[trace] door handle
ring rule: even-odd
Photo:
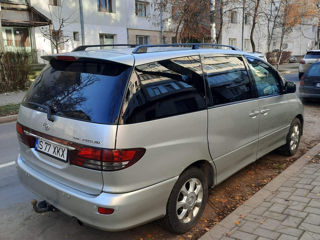
[[[258,111],[254,111],[250,113],[249,116],[250,117],[254,119],[261,113]]]
[[[262,109],[260,112],[261,114],[266,115],[270,112],[270,109]]]

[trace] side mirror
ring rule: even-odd
[[[285,84],[284,89],[284,93],[295,93],[296,91],[296,84],[293,82],[287,81]]]

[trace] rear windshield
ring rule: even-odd
[[[28,92],[23,102],[24,106],[41,111],[46,111],[38,104],[48,106],[53,114],[58,116],[96,123],[109,124],[115,124],[117,119],[126,83],[131,71],[131,67],[129,66],[109,61],[105,61],[85,59],[81,59],[77,61],[65,61],[51,60],[49,65],[42,71]]]
[[[308,52],[305,57],[305,59],[315,59],[320,58],[320,52]]]
[[[306,74],[306,77],[320,77],[320,64],[312,64],[309,68]]]

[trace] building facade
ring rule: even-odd
[[[22,38],[29,39],[23,44],[19,44],[26,50],[36,50],[38,57],[38,61],[42,62],[40,56],[57,52],[65,52],[73,50],[77,46],[85,44],[148,44],[171,43],[174,34],[170,29],[168,23],[160,20],[166,13],[161,13],[157,7],[153,0],[15,0],[1,1],[2,8],[1,15],[3,44],[6,50],[19,50],[19,46],[11,43],[17,42],[18,37],[13,32],[10,36],[8,28],[8,20],[16,21],[23,16],[29,16],[31,12],[35,12],[37,17],[42,21],[33,22],[31,18],[25,17],[23,21],[25,25],[23,34]],[[26,13],[18,12],[14,15],[12,13],[17,6],[25,9]],[[53,43],[56,38],[63,39],[58,41],[57,49]],[[4,6],[8,8],[8,13],[4,13]],[[44,37],[50,33],[52,37]],[[11,9],[7,6],[10,5]]]
[[[232,45],[245,51],[251,52],[252,50],[250,39],[250,34],[252,23],[252,12],[251,14],[247,8],[244,12],[241,5],[238,6],[234,4],[231,6],[227,6],[225,10],[226,14],[224,16],[220,43]],[[317,48],[318,44],[318,18],[310,18],[308,19],[304,19],[301,24],[296,25],[289,34],[286,35],[283,42],[283,50],[292,52],[292,55],[298,56],[302,56],[309,50]],[[264,53],[278,49],[280,49],[280,30],[279,28],[275,30],[274,38],[271,41],[270,47],[268,50],[268,24],[266,18],[265,20],[260,12],[259,21],[256,25],[254,33],[254,40],[256,47],[256,51]],[[271,8],[270,2],[266,1],[261,1],[261,12],[276,11]],[[242,27],[244,21],[243,41],[242,45]]]

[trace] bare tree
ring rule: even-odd
[[[71,36],[66,35],[63,30],[66,26],[74,21],[73,16],[74,16],[74,12],[70,14],[67,16],[63,16],[63,2],[62,0],[60,6],[55,6],[54,8],[50,5],[48,5],[49,12],[51,21],[51,25],[48,26],[50,27],[40,27],[40,31],[43,37],[49,40],[52,45],[56,51],[56,53],[59,53],[60,47],[65,46],[63,45],[71,40]]]
[[[171,25],[174,32],[177,42],[186,41],[202,41],[205,39],[210,38],[210,0],[154,0],[155,10],[156,14],[162,14],[162,11],[165,11],[167,17],[162,16],[161,21],[166,22],[170,20],[172,24]]]
[[[277,62],[277,68],[279,67],[282,56],[283,50],[283,45],[285,37],[292,31],[294,27],[303,23],[303,22],[316,16],[317,13],[316,8],[316,1],[311,0],[281,0],[279,3],[280,14],[279,21],[277,25],[280,29],[280,42],[279,51],[280,53]]]

